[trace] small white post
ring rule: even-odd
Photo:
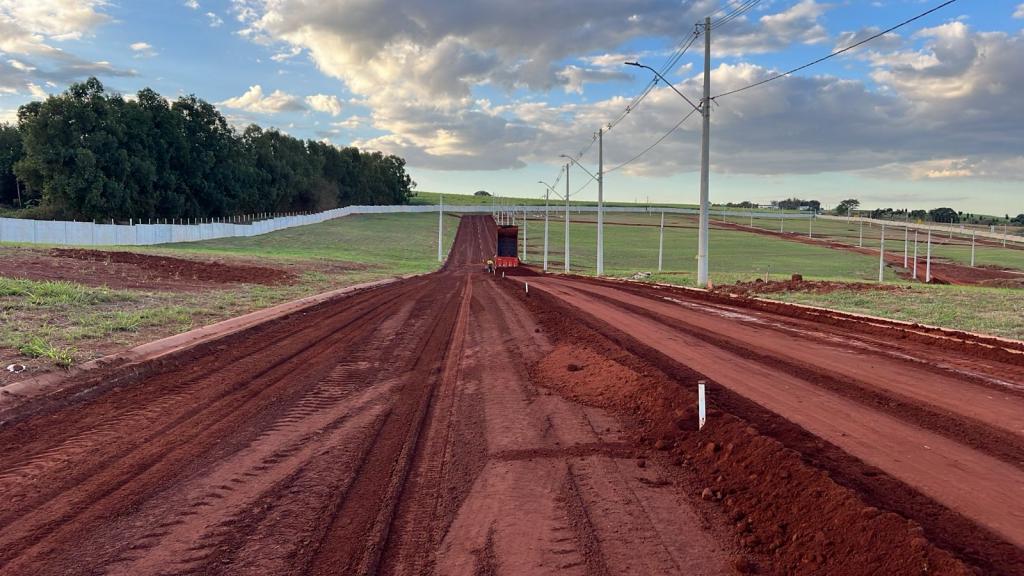
[[[661,272],[663,268],[663,253],[664,231],[664,212],[661,212],[661,220],[659,238],[658,266],[658,272]]]
[[[972,232],[971,256],[971,267],[975,267],[976,242],[976,232]]]
[[[528,282],[524,282],[525,290],[525,292],[528,296],[529,292],[529,287]]]
[[[926,265],[926,271],[925,282],[930,284],[931,276],[930,272],[931,268],[931,259],[932,237],[932,232],[930,229],[928,232],[927,246]]]
[[[860,223],[860,235],[858,247],[863,247],[863,220],[861,220]]]
[[[884,265],[885,243],[885,224],[882,224],[881,229],[880,257],[879,266],[879,281],[880,283],[884,281]]]
[[[785,213],[784,211],[781,211],[780,228],[780,233],[784,233]]]
[[[1004,224],[1003,241],[1003,247],[1005,248],[1007,245],[1007,241],[1008,233],[1007,224]]]
[[[919,231],[915,230],[914,243],[913,268],[913,279],[917,280],[918,276],[918,232]]]
[[[809,232],[808,236],[809,238],[813,238],[813,221],[814,217],[812,214],[809,220]]]
[[[706,385],[705,381],[698,381],[698,405],[699,429],[702,429],[706,421],[706,390],[705,392]]]

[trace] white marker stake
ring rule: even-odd
[[[925,283],[931,283],[931,259],[932,237],[932,233],[930,229],[928,232],[927,246],[926,261],[926,266]]]
[[[525,290],[525,292],[528,296],[529,290],[528,282],[524,282]]]
[[[699,429],[702,429],[706,421],[706,406],[705,381],[698,381],[698,395],[699,425]]]

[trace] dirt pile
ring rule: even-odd
[[[110,267],[111,278],[116,280],[117,272],[123,272],[122,276],[139,280],[196,282],[213,284],[246,283],[269,285],[287,284],[296,281],[295,275],[287,271],[275,268],[249,265],[231,264],[215,261],[205,261],[118,251],[103,251],[79,249],[53,249],[48,252],[49,256],[86,262],[94,262]]]
[[[723,514],[734,528],[734,536],[749,556],[737,558],[735,568],[742,573],[787,574],[973,574],[969,568],[924,537],[921,527],[901,516],[868,506],[855,492],[834,482],[827,473],[805,462],[800,453],[761,433],[742,419],[716,409],[715,397],[720,389],[712,382],[708,426],[698,432],[695,406],[697,375],[677,366],[670,377],[662,368],[632,353],[613,332],[602,328],[604,336],[577,320],[570,322],[555,300],[541,293],[529,297],[528,304],[559,346],[532,368],[533,379],[578,401],[607,409],[634,423],[637,440],[651,451],[646,458],[665,458],[677,465],[681,475],[692,474],[698,479],[692,498],[703,500],[714,513]],[[571,363],[580,369],[570,370]]]
[[[786,292],[806,292],[820,294],[825,294],[840,291],[866,291],[911,292],[913,287],[888,284],[804,280],[796,274],[793,279],[784,281],[770,281],[766,282],[759,279],[749,282],[738,282],[734,284],[715,287],[715,292],[743,295],[750,295]]]

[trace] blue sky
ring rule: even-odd
[[[635,57],[658,68],[705,14],[728,12],[733,3],[726,0],[603,0],[569,5],[535,0],[485,0],[466,4],[433,0],[220,0],[141,2],[0,0],[0,120],[11,120],[19,105],[95,74],[111,89],[128,94],[148,85],[170,99],[190,92],[216,104],[236,127],[252,122],[277,127],[295,136],[377,149],[405,156],[421,190],[467,193],[483,188],[506,196],[541,195],[540,179],[553,182],[561,176],[559,154],[579,152],[598,128],[615,119],[650,78],[643,72],[620,64]],[[1024,213],[1024,116],[1018,103],[1024,87],[1024,4],[1018,1],[962,0],[860,49],[764,87],[717,100],[712,115],[712,201],[719,202],[804,196],[832,204],[849,197],[860,198],[866,207],[952,207],[969,212]],[[939,0],[844,1],[762,0],[748,14],[713,30],[712,93],[734,89],[804,63],[939,4]],[[695,115],[650,152],[606,177],[605,195],[612,200],[696,202],[700,119]],[[606,169],[623,163],[658,139],[688,111],[687,104],[660,85],[605,137]],[[701,93],[702,39],[669,71],[670,80],[695,99]],[[580,161],[596,172],[596,145]],[[576,169],[571,176],[574,193],[587,178]],[[595,185],[579,191],[581,200],[596,197]]]

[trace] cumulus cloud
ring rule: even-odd
[[[186,0],[184,3],[185,6],[193,10],[198,10],[200,6],[199,2],[196,0]]]
[[[221,106],[253,113],[268,114],[290,111],[301,111],[307,108],[300,98],[277,89],[265,96],[261,86],[257,84],[252,86],[243,94],[218,103]]]
[[[30,83],[43,83],[50,82],[62,84],[83,79],[90,75],[130,76],[134,72],[119,69],[104,61],[91,61],[71,53],[58,46],[63,41],[83,38],[111,19],[100,10],[108,4],[102,0],[84,0],[72,3],[59,0],[37,0],[30,2],[15,0],[0,0],[0,51],[8,57],[0,63],[0,90],[21,90]]]
[[[355,144],[404,155],[414,167],[475,170],[517,168],[532,162],[555,162],[559,154],[574,152],[590,140],[595,129],[619,115],[630,99],[626,96],[573,105],[521,100],[497,105],[474,94],[480,86],[519,92],[582,91],[588,83],[621,80],[623,54],[607,51],[641,37],[674,37],[720,5],[718,1],[679,2],[650,0],[643,3],[609,0],[584,21],[566,21],[558,3],[541,3],[528,10],[509,0],[462,4],[433,0],[393,0],[324,3],[313,0],[233,0],[242,36],[273,48],[282,60],[306,51],[320,71],[343,82],[370,114],[364,123],[382,134]],[[845,171],[881,172],[903,165],[906,178],[994,177],[1020,165],[1024,131],[1015,96],[1024,90],[1024,41],[1019,34],[977,32],[958,22],[929,29],[912,37],[886,36],[855,55],[872,72],[871,83],[825,76],[795,76],[719,100],[713,111],[713,160],[716,171],[763,174]],[[744,62],[743,55],[780,50],[795,43],[843,47],[878,32],[870,28],[829,37],[821,22],[829,4],[802,0],[733,21],[715,36],[715,57],[732,57],[713,70],[714,93],[724,92],[771,76],[775,71]],[[671,90],[660,85],[605,141],[605,159],[609,167],[627,160],[661,136],[690,110]],[[699,124],[695,117],[650,152],[621,172],[661,176],[697,168]],[[674,71],[677,87],[694,96],[700,93],[700,75],[686,66]]]
[[[156,56],[157,53],[151,44],[144,42],[137,42],[130,44],[129,48],[133,51],[136,58],[147,58]]]
[[[1020,19],[1024,19],[1024,3],[1018,5],[1013,15],[1014,18]]]
[[[223,24],[223,18],[212,12],[208,12],[205,14],[208,20],[209,26],[214,28],[219,27]]]
[[[310,108],[316,111],[327,113],[333,116],[338,116],[342,110],[342,105],[339,99],[335,95],[318,94],[306,96],[305,101]]]

